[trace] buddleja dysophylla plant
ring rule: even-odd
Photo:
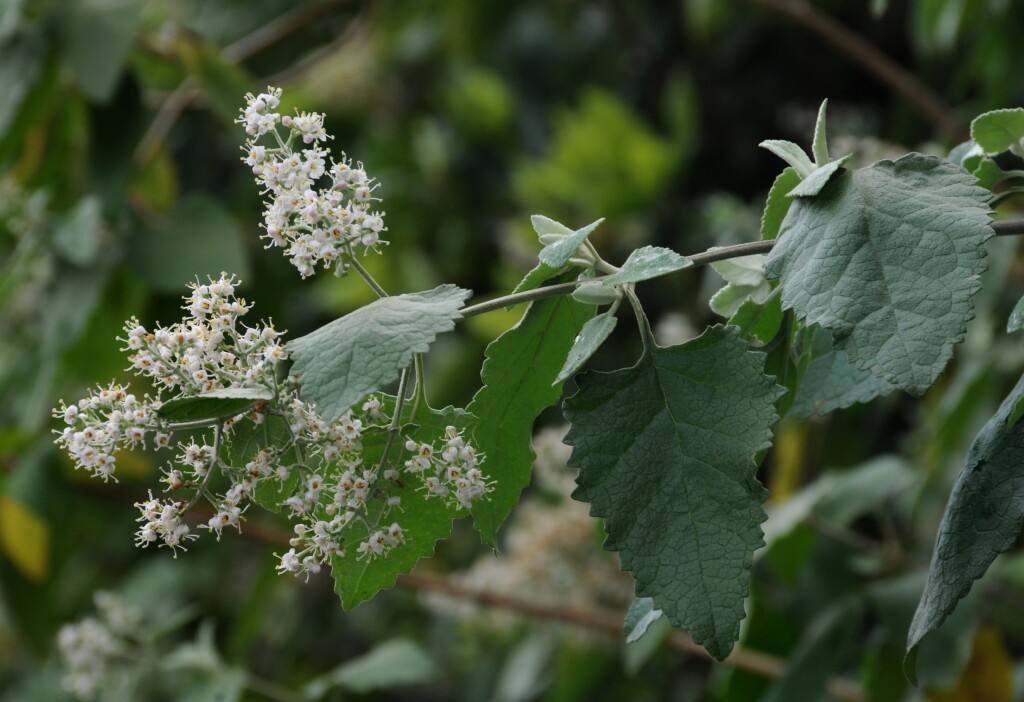
[[[578,485],[574,495],[604,521],[608,547],[635,577],[638,600],[631,621],[659,611],[722,660],[738,639],[753,553],[762,545],[765,491],[754,475],[780,416],[822,414],[898,390],[920,396],[935,382],[963,337],[985,264],[985,241],[995,233],[1024,232],[1016,223],[991,223],[991,205],[1015,191],[991,188],[1024,172],[1001,169],[1007,157],[1024,155],[1024,110],[988,112],[973,122],[972,139],[945,159],[916,153],[851,170],[828,152],[822,104],[810,155],[788,141],[762,143],[789,164],[772,184],[761,223],[761,240],[687,256],[645,245],[617,266],[605,261],[588,239],[601,220],[576,230],[539,215],[532,220],[542,246],[537,264],[510,295],[466,307],[471,292],[451,286],[391,296],[366,272],[359,259],[384,251],[386,229],[375,180],[343,154],[333,159],[320,113],[279,114],[280,89],[248,97],[239,121],[248,135],[243,156],[267,198],[264,222],[266,245],[282,249],[304,279],[320,271],[359,275],[379,299],[291,342],[269,322],[249,326],[241,320],[250,310],[231,275],[191,284],[182,322],[151,328],[129,319],[122,339],[133,369],[153,387],[145,396],[115,382],[55,411],[68,424],[58,440],[80,467],[105,480],[116,478],[116,451],[150,445],[174,454],[163,473],[164,493],[141,502],[137,544],[167,546],[175,555],[199,535],[184,518],[196,503],[207,502],[213,515],[199,526],[217,537],[241,526],[253,504],[295,519],[293,546],[280,556],[279,571],[307,576],[329,566],[344,607],[352,607],[392,584],[451,531],[452,520],[469,511],[484,542],[491,545],[530,478],[535,417],[561,398],[563,383],[574,377],[579,390],[564,403]],[[920,638],[938,627],[998,553],[1012,545],[1024,518],[1019,463],[1024,457],[1024,381],[975,440],[942,523],[928,584],[910,635],[909,675]],[[422,355],[462,318],[529,302],[521,321],[487,347],[482,386],[467,408],[432,409],[424,385]],[[728,281],[710,302],[722,321],[680,346],[658,346],[635,289],[638,283],[710,263]],[[632,312],[644,349],[636,365],[610,373],[579,372],[617,325],[619,312]],[[1024,326],[1024,303],[1010,320],[1010,330]]]

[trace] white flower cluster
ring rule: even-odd
[[[478,464],[482,457],[478,457],[473,446],[468,445],[455,426],[448,426],[445,433],[446,441],[443,449],[439,452],[430,444],[424,443],[420,444],[410,439],[406,443],[406,449],[415,455],[404,464],[407,471],[421,478],[429,496],[438,496],[461,508],[470,509],[473,503],[484,497],[489,490]]]
[[[99,592],[93,597],[100,616],[86,618],[77,623],[63,626],[58,634],[57,647],[67,669],[62,681],[64,689],[79,699],[96,699],[117,660],[135,648],[131,636],[141,622],[141,616],[137,611],[127,606],[115,595],[105,592]]]
[[[285,249],[289,259],[303,278],[313,275],[318,265],[343,272],[357,254],[357,247],[362,247],[364,253],[387,242],[380,238],[385,230],[383,213],[372,210],[377,182],[367,175],[361,163],[354,164],[343,153],[340,161],[335,161],[320,144],[330,138],[323,126],[324,114],[300,113],[293,117],[275,112],[280,103],[281,89],[268,87],[267,92],[246,96],[247,103],[238,120],[249,136],[243,148],[245,155],[242,160],[251,167],[258,183],[270,197],[264,215],[265,237],[270,245]],[[325,176],[331,181],[326,187],[318,187],[318,181]],[[299,139],[305,147],[298,151],[294,147]]]
[[[139,400],[123,386],[113,384],[98,388],[76,404],[68,405],[61,401],[59,408],[54,411],[55,416],[63,418],[66,426],[57,441],[71,456],[76,467],[91,471],[93,476],[107,480],[114,478],[115,464],[115,453],[121,448],[134,448],[144,441],[147,431],[157,425],[154,410],[158,405],[145,400]],[[166,445],[168,435],[161,433],[157,435],[157,443]]]
[[[158,387],[180,390],[188,395],[223,388],[262,386],[272,386],[276,363],[286,358],[287,354],[278,342],[280,334],[270,325],[240,329],[239,319],[251,309],[244,299],[235,298],[236,277],[223,275],[207,284],[190,283],[191,294],[185,299],[188,316],[181,322],[150,332],[134,318],[125,324],[126,350],[130,351],[129,360],[137,373],[152,378]]]
[[[159,540],[173,551],[176,557],[178,548],[185,550],[184,545],[187,541],[197,539],[198,535],[190,533],[188,525],[184,523],[183,516],[186,506],[183,502],[155,499],[150,491],[148,501],[135,503],[135,507],[142,513],[136,521],[143,524],[136,534],[135,544],[142,548]]]

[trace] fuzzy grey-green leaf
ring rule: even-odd
[[[580,470],[573,498],[591,503],[591,514],[605,519],[606,549],[619,551],[623,567],[635,575],[638,596],[649,596],[675,626],[682,626],[718,660],[727,656],[738,636],[753,553],[763,542],[759,524],[766,518],[762,506],[766,491],[755,479],[755,454],[769,444],[776,416],[774,402],[784,391],[763,373],[764,355],[750,350],[735,328],[718,325],[686,344],[667,348],[655,347],[633,367],[610,373],[586,373],[577,379],[580,391],[566,402],[566,416],[572,425],[565,442],[574,447],[569,463]]]
[[[836,174],[816,198],[795,200],[782,225],[778,243],[771,251],[765,269],[768,277],[782,279],[784,308],[794,309],[800,318],[833,331],[835,348],[844,350],[854,364],[918,396],[928,389],[951,357],[953,345],[962,340],[967,321],[973,316],[972,297],[980,287],[979,276],[986,269],[984,242],[992,235],[986,190],[975,186],[973,177],[944,159],[912,153],[896,161],[881,161],[860,170]]]
[[[567,264],[581,245],[585,242],[587,238],[604,220],[602,218],[572,233],[545,247],[539,254],[540,261],[555,269],[560,269]]]
[[[645,246],[633,251],[629,256],[620,271],[602,279],[601,282],[606,285],[619,285],[646,280],[689,267],[693,264],[685,257],[667,248],[650,246]]]
[[[837,409],[845,408],[857,403],[862,403],[895,391],[896,387],[888,381],[853,365],[844,351],[832,348],[831,335],[827,330],[817,329],[814,338],[810,361],[797,389],[796,395],[787,415],[797,417],[808,417],[814,415],[824,415]]]
[[[792,198],[787,194],[801,182],[799,174],[791,167],[787,167],[775,179],[766,198],[765,207],[761,219],[761,240],[772,240],[777,237],[780,227],[792,203]]]
[[[294,362],[292,372],[300,377],[301,397],[316,404],[317,411],[329,421],[333,421],[363,397],[397,379],[401,370],[410,364],[415,354],[426,352],[437,335],[452,329],[470,292],[452,285],[443,285],[429,291],[379,299],[306,335],[289,342],[286,348]]]
[[[615,328],[618,319],[612,313],[606,312],[589,320],[577,336],[570,350],[565,363],[552,385],[557,385],[562,383],[577,372],[601,346]]]
[[[1017,385],[995,414],[981,430],[969,450],[965,464],[954,486],[940,526],[926,585],[908,635],[908,651],[904,669],[912,680],[915,674],[917,648],[926,635],[939,628],[963,597],[969,592],[974,581],[983,576],[997,555],[1013,546],[1019,536],[1024,518],[1024,473],[1019,469],[1024,462],[1024,423],[1010,425],[1008,420],[1024,397],[1024,377]]]
[[[1022,139],[1024,139],[1024,108],[994,110],[984,113],[973,120],[971,126],[971,137],[986,153],[994,154],[1009,150],[1019,156],[1022,155]]]
[[[786,194],[790,197],[815,197],[853,154],[849,154],[839,159],[828,163],[817,168]]]

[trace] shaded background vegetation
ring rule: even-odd
[[[180,558],[132,547],[133,503],[155,480],[157,458],[118,459],[121,483],[102,485],[75,474],[52,447],[50,408],[122,373],[125,361],[114,338],[132,313],[147,323],[176,320],[185,284],[197,275],[235,272],[255,312],[298,336],[372,299],[359,281],[322,275],[304,283],[278,252],[261,248],[259,194],[239,156],[243,133],[233,122],[245,92],[271,84],[285,87],[285,106],[326,112],[335,143],[380,180],[391,244],[367,265],[390,292],[412,292],[451,281],[484,298],[508,291],[532,264],[537,247],[528,216],[538,212],[575,226],[607,216],[592,240],[613,263],[642,243],[688,252],[756,238],[763,196],[782,164],[756,144],[766,137],[808,142],[819,102],[829,97],[832,153],[854,152],[860,164],[913,149],[945,154],[979,111],[1021,104],[1024,8],[1004,0],[845,3],[711,0],[492,3],[465,0],[296,3],[279,0],[8,0],[0,10],[0,582],[0,699],[61,700],[54,636],[61,625],[91,613],[95,590],[117,590],[159,624],[187,612],[161,641],[140,689],[129,680],[117,699],[292,699],[309,682],[384,645],[385,674],[364,690],[343,674],[322,681],[328,699],[676,700],[843,699],[1019,699],[1022,686],[1024,563],[1015,553],[1001,559],[921,659],[924,693],[908,690],[900,670],[905,633],[920,591],[939,516],[967,445],[1024,366],[1019,341],[1002,333],[1007,313],[1024,289],[1015,241],[992,241],[990,269],[967,340],[947,374],[922,400],[892,396],[822,419],[785,422],[759,476],[772,491],[768,548],[759,553],[742,649],[769,655],[716,666],[686,650],[686,639],[657,630],[629,648],[613,633],[631,591],[601,548],[600,526],[565,497],[569,485],[553,434],[543,438],[543,476],[506,534],[505,561],[493,561],[466,525],[400,587],[345,615],[324,576],[306,584],[273,574],[280,528],[265,514],[218,544],[205,537]],[[464,406],[478,386],[483,347],[521,315],[521,309],[473,318],[436,344],[427,361],[432,399]],[[722,281],[705,270],[647,284],[640,290],[664,338],[679,342],[714,320],[706,301]],[[823,16],[854,31],[911,76],[909,93],[821,32]],[[593,362],[604,370],[627,365],[639,353],[627,324]],[[509,587],[518,590],[487,601],[495,617],[454,605]],[[912,91],[935,91],[931,112]],[[576,623],[552,622],[559,610],[578,614]],[[186,671],[152,675],[154,662]],[[398,668],[417,673],[396,688]]]

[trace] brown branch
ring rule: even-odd
[[[857,63],[906,101],[928,120],[946,137],[952,141],[961,141],[966,138],[966,129],[936,92],[924,84],[914,75],[896,63],[868,41],[804,0],[743,0],[750,4],[786,17],[815,34]]]

